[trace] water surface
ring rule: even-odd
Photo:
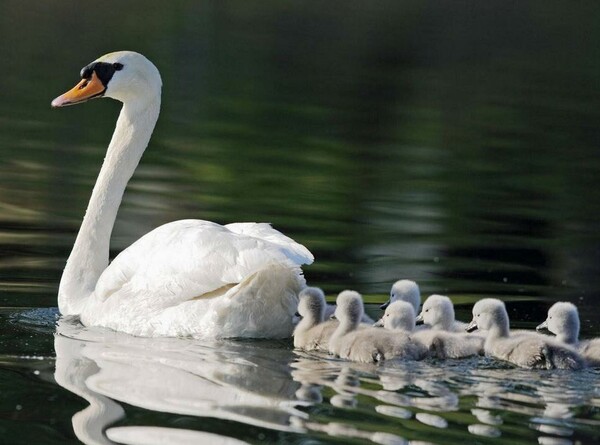
[[[40,4],[7,0],[0,4],[0,43],[2,99],[0,103],[0,432],[5,443],[131,443],[216,441],[212,434],[249,442],[400,443],[404,440],[429,442],[592,443],[598,440],[598,373],[591,370],[573,374],[517,371],[486,359],[365,367],[293,351],[289,341],[200,343],[181,339],[151,341],[83,328],[71,319],[55,324],[56,290],[118,113],[118,104],[104,100],[62,110],[50,110],[50,100],[74,84],[80,68],[105,52],[129,48],[146,54],[159,67],[164,81],[162,113],[151,143],[127,190],[113,234],[113,255],[154,227],[172,220],[195,217],[219,222],[266,221],[310,248],[318,261],[304,270],[309,284],[323,287],[330,298],[345,287],[361,291],[369,302],[382,302],[396,278],[411,278],[420,282],[423,294],[445,293],[459,303],[459,317],[468,320],[471,302],[488,295],[505,299],[515,326],[532,327],[544,319],[547,308],[559,298],[579,304],[584,336],[600,335],[600,190],[598,186],[600,122],[600,5],[596,2],[465,2],[359,1],[330,2],[154,1]]]

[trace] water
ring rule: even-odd
[[[600,117],[598,3],[570,5],[551,2],[388,2],[175,1],[168,6],[158,1],[40,4],[12,1],[0,2],[1,105],[0,109],[0,443],[96,443],[217,442],[212,434],[250,442],[311,443],[400,443],[404,440],[429,442],[592,443],[599,441],[598,370],[567,374],[518,371],[486,359],[369,367],[292,351],[290,342],[224,342],[209,344],[177,339],[147,341],[80,327],[73,320],[54,325],[57,286],[118,113],[118,105],[105,100],[62,110],[50,110],[49,101],[75,83],[79,69],[104,52],[128,48],[143,52],[159,66],[164,82],[162,114],[151,143],[127,191],[113,235],[113,255],[162,222],[192,217],[220,222],[265,220],[311,249],[318,261],[304,270],[309,283],[323,287],[330,297],[346,287],[361,291],[369,303],[383,302],[393,280],[405,277],[419,281],[423,294],[448,293],[459,305],[459,319],[468,320],[471,302],[486,295],[504,298],[515,326],[532,327],[544,319],[547,307],[560,298],[579,305],[584,336],[600,335],[600,203],[598,142]]]

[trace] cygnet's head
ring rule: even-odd
[[[396,301],[406,301],[412,305],[415,313],[418,313],[421,301],[419,285],[411,280],[402,279],[393,284],[390,293],[390,299],[380,307],[383,311],[392,303]]]
[[[478,301],[472,309],[473,319],[466,329],[468,333],[478,329],[485,330],[489,330],[493,328],[500,328],[504,330],[508,330],[508,316],[505,305],[501,300],[491,298],[487,298]]]
[[[446,296],[434,294],[427,298],[423,305],[422,311],[418,316],[416,320],[417,324],[424,323],[434,328],[450,330],[455,318],[455,314],[452,301]]]
[[[411,332],[415,329],[415,313],[413,307],[410,303],[403,301],[395,301],[386,308],[385,313],[381,319],[373,325],[376,326],[382,326],[386,329],[397,330],[401,330]]]
[[[363,301],[361,296],[357,291],[345,290],[339,294],[336,300],[335,318],[339,320],[340,323],[348,323],[358,325],[364,313]]]
[[[547,329],[552,333],[560,337],[565,337],[560,339],[564,341],[566,339],[576,342],[579,336],[580,325],[580,321],[577,308],[575,305],[569,302],[557,302],[549,309],[546,321],[535,328],[538,330]]]
[[[52,101],[52,107],[61,107],[81,103],[94,98],[107,97],[115,99],[125,103],[142,104],[152,101],[160,100],[160,95],[162,84],[160,74],[154,64],[141,54],[130,51],[120,51],[104,55],[80,70],[81,80],[77,85],[67,92]]]
[[[310,319],[318,323],[323,321],[325,312],[325,297],[323,292],[320,288],[312,287],[307,287],[300,292],[297,316]]]

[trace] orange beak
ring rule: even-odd
[[[60,107],[77,104],[99,96],[104,92],[106,88],[100,80],[95,72],[92,72],[91,77],[82,79],[76,86],[62,95],[54,99],[51,104],[52,107]]]

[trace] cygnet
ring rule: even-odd
[[[455,313],[452,301],[446,296],[434,294],[428,297],[424,303],[421,313],[417,316],[416,320],[417,324],[423,323],[434,330],[439,330],[451,332],[459,332],[464,333],[467,325],[468,324],[455,320]]]
[[[372,327],[366,327],[357,331],[364,309],[362,299],[359,293],[347,290],[340,293],[337,298],[335,316],[339,320],[339,325],[329,341],[329,351],[342,358],[365,363],[370,363],[393,359],[419,360],[424,358],[427,354],[425,347],[411,339],[408,334],[399,334]]]
[[[596,338],[588,340],[579,341],[580,321],[577,307],[573,304],[568,302],[557,302],[549,309],[547,319],[535,328],[538,330],[546,329],[556,335],[556,339],[577,349],[584,358],[589,366],[596,367],[600,367],[600,338]]]
[[[415,313],[413,307],[409,303],[402,301],[396,301],[388,306],[383,317],[375,324],[384,327],[385,329],[409,333],[412,339],[421,343],[428,349],[431,355],[440,358],[462,358],[474,355],[483,354],[483,348],[484,338],[480,336],[476,336],[463,333],[456,333],[437,330],[423,330],[414,332],[415,326]]]
[[[324,321],[325,307],[326,306],[324,293],[321,289],[314,287],[307,287],[300,292],[297,316],[302,317],[295,329],[293,334],[295,347],[309,351],[316,350],[328,351],[328,343],[329,339],[339,324],[337,321],[331,320]]]
[[[538,369],[581,369],[585,364],[583,357],[574,349],[566,345],[547,339],[540,335],[534,334],[522,333],[510,335],[509,320],[505,305],[502,301],[490,298],[479,300],[473,307],[473,319],[467,328],[467,332],[479,329],[487,330],[484,348],[486,355],[509,362],[523,368]]]
[[[418,313],[421,302],[420,291],[418,284],[411,280],[404,279],[395,282],[392,286],[390,293],[390,299],[385,303],[380,306],[380,309],[384,310],[392,303],[396,301],[405,301],[409,303],[413,306],[415,313]]]

